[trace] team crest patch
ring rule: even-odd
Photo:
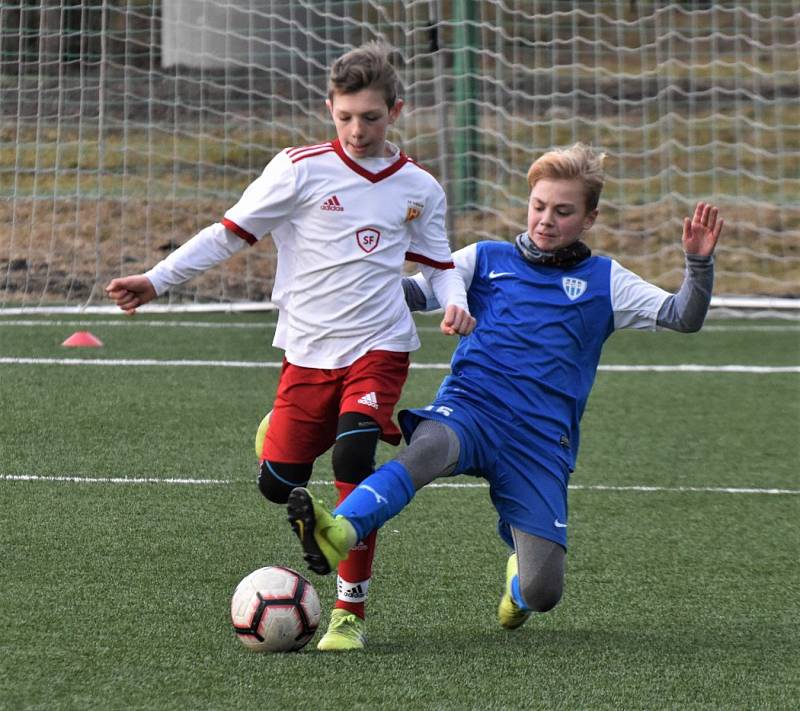
[[[364,228],[356,232],[357,243],[362,250],[368,253],[372,252],[378,245],[380,238],[380,232],[372,228]]]
[[[420,216],[424,208],[423,204],[419,202],[409,200],[407,206],[407,211],[406,215],[405,222],[409,222],[415,219]]]
[[[582,279],[571,277],[562,277],[562,284],[564,291],[570,300],[574,301],[584,294],[588,285],[586,281]]]

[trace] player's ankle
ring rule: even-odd
[[[325,530],[325,537],[334,549],[341,555],[342,559],[346,558],[349,551],[358,541],[358,535],[352,523],[345,517],[341,515],[336,515],[333,520],[332,525]]]

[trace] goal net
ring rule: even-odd
[[[612,254],[632,270],[670,290],[679,285],[683,268],[679,241],[682,219],[699,199],[717,203],[727,224],[718,252],[717,295],[800,296],[800,9],[797,0],[709,2],[490,0],[226,0],[3,0],[0,17],[0,307],[80,306],[104,304],[102,287],[111,277],[144,271],[207,224],[218,221],[274,154],[287,146],[315,143],[334,137],[325,107],[327,66],[342,52],[375,38],[391,44],[404,81],[406,107],[391,137],[442,181],[448,193],[450,234],[454,249],[479,239],[511,239],[525,227],[528,165],[543,151],[580,140],[606,151],[608,176],[599,219],[587,238],[596,253]],[[268,239],[203,276],[173,290],[162,302],[197,304],[269,301],[274,270],[274,248]]]

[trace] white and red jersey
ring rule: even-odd
[[[279,254],[272,299],[280,309],[274,345],[285,350],[288,362],[305,367],[324,368],[345,367],[370,350],[411,351],[420,347],[415,327],[404,298],[400,279],[404,260],[417,261],[426,274],[443,275],[441,270],[450,270],[440,289],[448,302],[467,308],[462,282],[454,270],[445,228],[446,197],[440,184],[428,173],[398,149],[393,156],[355,162],[336,141],[311,146],[287,149],[278,154],[221,220],[228,236],[215,235],[220,253],[231,250],[232,233],[251,245],[271,232]],[[177,256],[171,265],[163,263],[149,272],[158,293],[174,283],[176,274],[182,281],[198,271],[180,264]],[[203,270],[218,257],[195,255],[191,260]],[[191,246],[191,240],[174,254]]]

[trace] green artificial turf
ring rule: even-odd
[[[800,490],[800,379],[797,374],[600,372],[584,418],[582,448],[570,495],[570,547],[565,595],[558,607],[511,633],[500,629],[495,618],[507,551],[494,532],[495,516],[486,488],[428,488],[381,531],[368,610],[369,647],[362,654],[319,654],[312,643],[298,654],[266,655],[247,652],[230,631],[229,600],[239,578],[265,564],[305,567],[283,512],[257,493],[252,436],[275,391],[277,368],[0,364],[0,599],[0,709],[629,709],[788,709],[800,707],[800,567],[797,563],[800,494],[734,493],[737,488]],[[268,327],[229,328],[102,325],[109,317],[86,318],[90,326],[63,316],[63,325],[0,325],[0,357],[211,360],[279,362]],[[694,335],[619,333],[607,345],[603,363],[799,365],[800,333],[796,328],[759,329],[746,322],[709,322],[709,330]],[[446,371],[416,369],[409,376],[402,406],[427,404]],[[417,363],[447,362],[453,342],[425,329]],[[67,350],[59,343],[78,328],[91,330],[107,344],[101,349]],[[159,321],[254,324],[275,318],[264,315],[170,317]],[[312,490],[332,504],[335,496],[328,456],[319,459]],[[333,599],[334,579],[311,577],[323,601],[323,624]],[[94,479],[150,477],[153,483],[77,482],[69,477]],[[162,482],[180,478],[205,480],[193,485]],[[391,457],[392,447],[380,447],[379,462]],[[429,317],[418,321],[428,330],[437,322]],[[479,479],[460,477],[457,483],[480,484]]]

